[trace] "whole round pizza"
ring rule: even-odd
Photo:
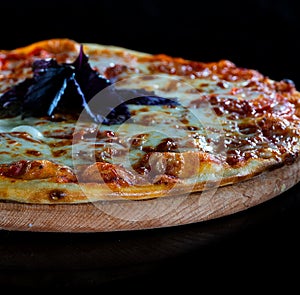
[[[64,213],[93,205],[118,206],[118,219],[126,218],[126,206],[135,206],[139,213],[151,203],[152,209],[145,213],[153,221],[166,214],[164,222],[160,220],[140,227],[164,226],[198,221],[228,214],[250,207],[282,193],[299,181],[300,96],[291,80],[275,81],[256,70],[239,67],[227,59],[208,63],[160,54],[156,55],[119,47],[89,43],[82,44],[70,39],[52,39],[34,43],[22,48],[0,51],[0,198],[5,219],[15,212],[15,208],[24,208],[24,215],[34,207],[49,212],[55,208],[63,208]],[[107,228],[119,228],[109,225],[109,217],[106,221]],[[168,215],[172,203],[172,215]],[[35,224],[33,219],[26,224]]]

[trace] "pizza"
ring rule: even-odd
[[[0,51],[0,201],[34,204],[69,204],[88,203],[106,200],[143,200],[197,193],[245,184],[249,179],[254,180],[261,175],[267,176],[274,171],[288,171],[293,168],[297,171],[300,145],[300,96],[292,80],[275,81],[256,70],[239,67],[229,60],[210,62],[193,61],[164,54],[150,54],[116,46],[77,42],[69,39],[51,39],[37,42],[24,47]],[[279,184],[281,193],[288,188],[284,180]]]

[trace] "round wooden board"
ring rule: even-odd
[[[42,205],[0,202],[0,228],[6,230],[48,232],[102,232],[113,231],[136,230],[165,227],[180,225],[204,221],[232,214],[252,207],[268,200],[282,193],[296,184],[300,179],[300,160],[293,164],[282,167],[237,184],[223,187],[209,191],[178,196],[139,201],[104,201],[86,204],[74,204]]]

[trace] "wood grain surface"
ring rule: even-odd
[[[238,184],[218,188],[204,192],[140,201],[125,200],[121,201],[106,201],[84,204],[74,204],[40,205],[4,202],[0,202],[0,229],[19,231],[54,232],[102,232],[115,231],[136,230],[165,227],[180,225],[204,221],[232,214],[255,206],[279,195],[293,186],[300,180],[300,160],[290,165],[287,165],[272,171],[267,172]]]

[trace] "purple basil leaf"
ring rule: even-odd
[[[167,105],[178,106],[179,104],[178,99],[176,98],[167,98],[155,95],[156,94],[152,91],[147,91],[143,89],[117,89],[117,94],[121,96],[124,100],[126,100],[125,104],[144,105]]]
[[[113,86],[106,88],[101,92],[101,96],[97,96],[94,100],[89,101],[89,106],[91,111],[94,115],[96,119],[96,122],[101,123],[106,125],[119,124],[123,123],[125,121],[130,117],[130,113],[127,106],[124,102],[124,98],[117,94],[116,90]]]
[[[83,45],[80,45],[80,49],[78,57],[76,59],[71,65],[73,65],[77,71],[80,71],[82,68],[83,67],[87,64],[88,64],[88,59],[87,54],[86,56],[83,50]]]
[[[9,90],[4,93],[0,98],[0,118],[14,117],[20,115],[21,113],[22,106],[24,101],[24,97],[29,87],[34,83],[34,79],[26,79],[13,87]]]
[[[93,69],[89,63],[88,58],[83,51],[82,45],[77,59],[73,63],[58,64],[56,60],[52,59],[38,60],[34,62],[32,66],[33,72],[33,78],[29,78],[15,86],[0,97],[0,118],[16,116],[22,114],[23,118],[29,116],[51,116],[56,113],[70,113],[79,115],[83,110],[88,118],[92,118],[94,121],[109,125],[114,124],[121,124],[131,117],[127,104],[148,105],[178,105],[178,101],[175,99],[157,96],[152,92],[136,89],[126,89],[116,90],[113,86],[105,88],[113,83]],[[105,92],[102,98],[91,100],[94,96],[105,89]]]
[[[77,98],[79,95],[79,103],[73,104],[75,103],[71,104],[74,106],[69,106],[69,108],[73,109],[73,112],[76,112],[85,111],[87,115],[93,119],[95,121],[97,121],[96,117],[90,109],[90,108],[86,101],[85,96],[79,84],[76,80],[75,78],[75,74],[73,73],[72,77],[70,79],[69,87],[69,91],[71,91],[75,89],[77,94]],[[66,104],[65,106],[62,107],[66,107]],[[76,97],[75,95],[74,98]],[[74,107],[75,105],[75,109]]]
[[[83,50],[83,46],[81,45],[79,54],[76,60],[71,64],[75,69],[75,78],[85,96],[86,101],[89,102],[93,97],[107,86],[111,85],[111,82],[96,71],[92,69],[88,61],[88,57],[84,54]]]
[[[59,65],[56,60],[52,59],[41,59],[33,62],[32,67],[34,75],[34,77],[38,77],[41,73],[42,74],[50,68],[55,68],[59,67]]]
[[[22,114],[23,118],[30,116],[35,116],[52,115],[54,111],[56,106],[61,99],[67,86],[66,84],[68,80],[71,76],[72,72],[69,68],[65,67],[57,67],[55,68],[49,68],[42,74],[34,77],[35,83],[29,87],[25,96],[22,110]]]
[[[0,97],[0,117],[12,117],[22,114],[23,118],[30,116],[50,116],[55,113],[60,112],[67,113],[71,112],[77,114],[86,109],[87,113],[96,121],[95,115],[90,111],[87,103],[94,96],[105,87],[111,85],[110,81],[93,70],[88,62],[88,57],[84,54],[82,45],[80,51],[78,58],[72,63],[58,64],[56,60],[52,59],[38,60],[32,64],[33,74],[33,78],[29,78],[15,86]]]

